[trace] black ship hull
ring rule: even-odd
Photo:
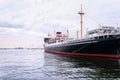
[[[60,54],[74,55],[77,56],[86,56],[101,57],[107,57],[116,58],[120,58],[120,38],[114,37],[116,38],[103,38],[99,39],[83,40],[75,40],[65,43],[58,44],[54,45],[48,45],[50,46],[45,45],[45,52]]]

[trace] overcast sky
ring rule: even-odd
[[[70,37],[75,37],[77,29],[78,31],[79,29],[80,21],[80,17],[78,13],[80,11],[81,3],[83,6],[83,10],[85,13],[83,20],[84,18],[84,34],[87,29],[90,30],[99,27],[100,24],[105,25],[119,26],[120,24],[120,0],[0,0],[0,47],[41,47],[43,44],[43,39],[48,33],[49,31],[53,36],[55,30],[56,31],[62,31],[64,34],[68,28]]]

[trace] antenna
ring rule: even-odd
[[[80,36],[82,40],[82,32],[83,20],[82,19],[84,18],[82,18],[84,14],[82,11],[82,4],[81,6],[81,11],[77,14],[80,14],[80,20],[81,18],[80,24],[80,28],[81,36]]]

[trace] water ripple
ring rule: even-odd
[[[105,79],[113,80],[120,79],[120,60],[108,59],[87,58],[81,57],[75,57],[60,55],[46,53],[45,54],[43,50],[1,50],[0,53],[0,80],[107,80]]]

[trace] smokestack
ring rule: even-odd
[[[60,32],[56,32],[56,37],[62,37],[62,33]]]

